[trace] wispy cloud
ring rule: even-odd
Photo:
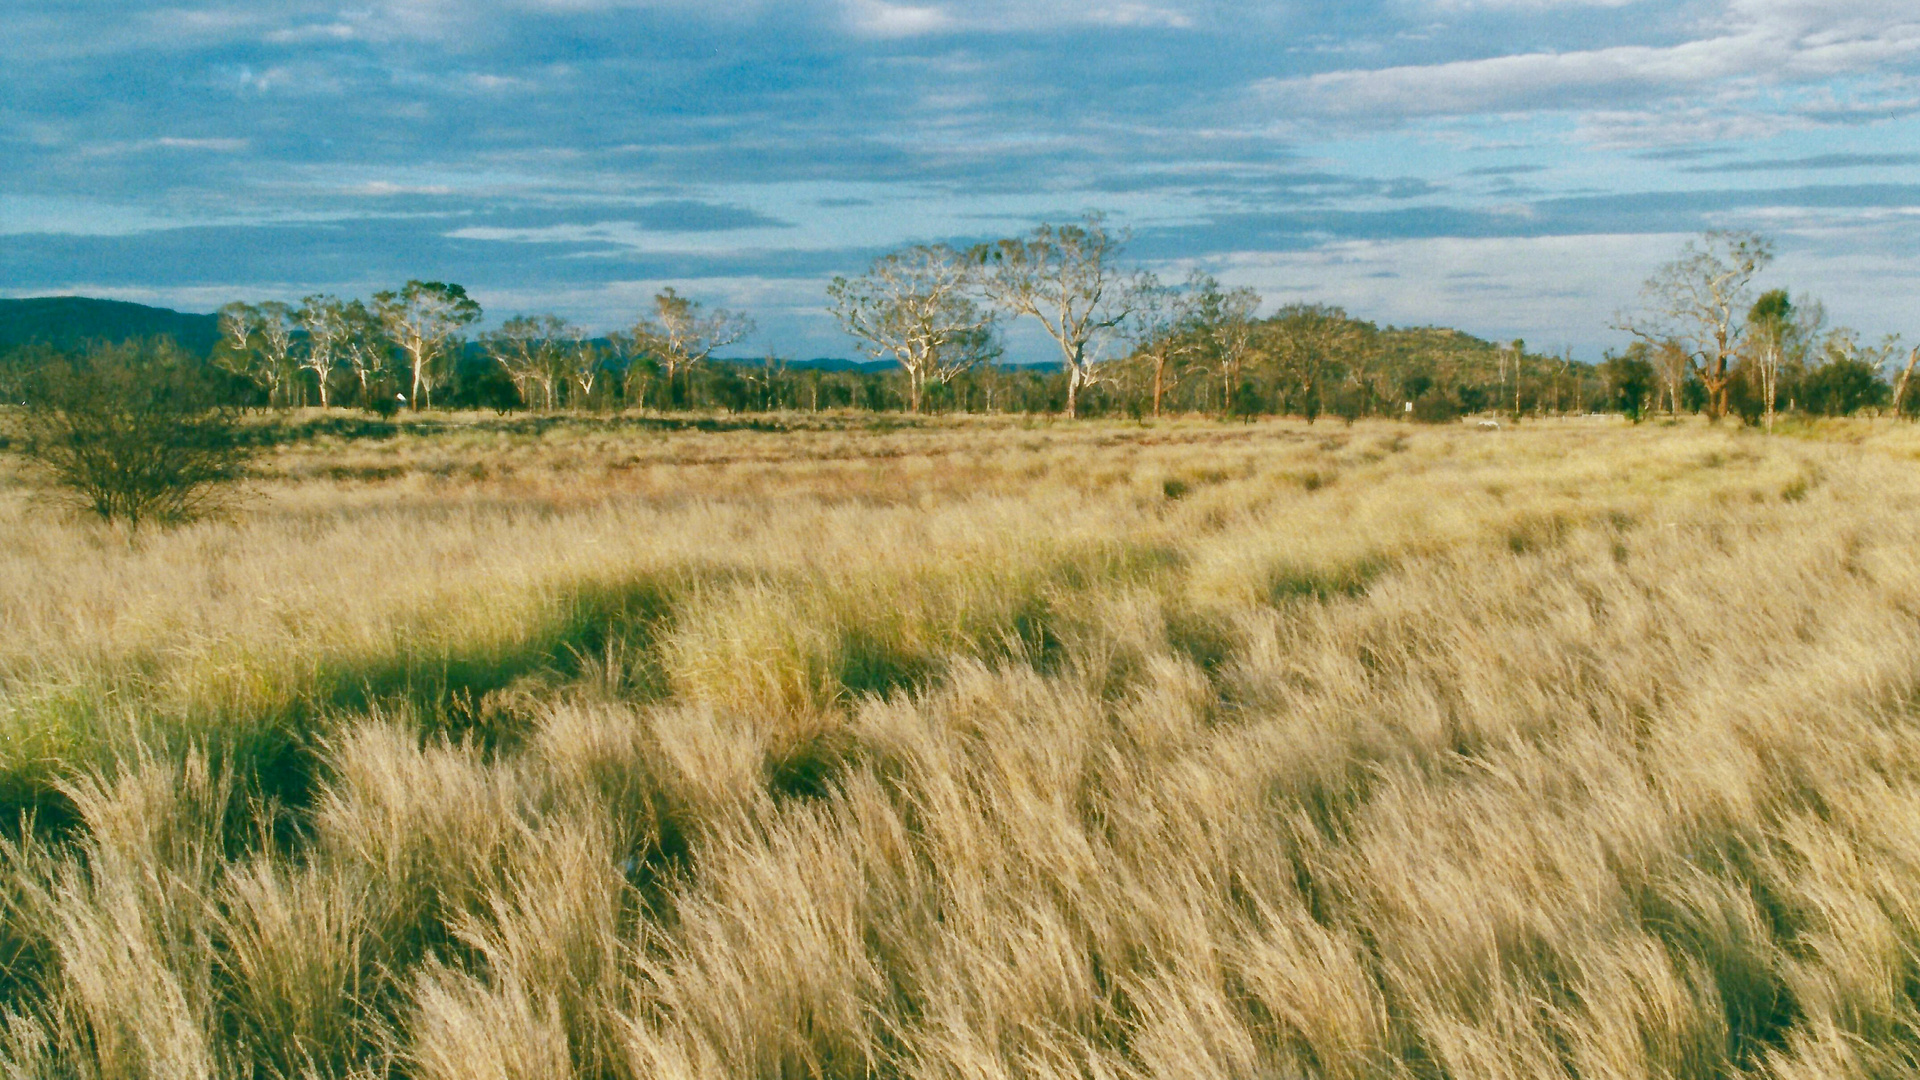
[[[576,314],[678,280],[789,307],[781,333],[838,341],[816,309],[820,282],[902,242],[981,240],[1096,206],[1137,227],[1136,256],[1162,266],[1287,266],[1304,293],[1321,271],[1363,315],[1443,322],[1476,296],[1487,327],[1533,325],[1500,310],[1547,310],[1593,283],[1576,258],[1602,241],[1636,253],[1708,224],[1775,228],[1786,250],[1831,230],[1909,239],[1920,192],[1900,183],[1920,147],[1920,13],[1909,0],[1356,0],[1352,4],[1207,0],[6,0],[0,14],[0,292],[94,288],[185,297],[354,289],[427,275]],[[1451,258],[1474,267],[1509,256],[1515,268],[1433,289],[1416,283]],[[1806,265],[1841,282],[1838,259]]]
[[[955,26],[955,20],[938,6],[919,6],[887,3],[882,0],[850,0],[847,6],[847,18],[853,27],[863,33],[884,37],[907,37],[947,30]]]
[[[1843,169],[1896,167],[1920,164],[1920,153],[1838,153],[1804,157],[1745,161],[1730,161],[1681,167],[1680,171],[1691,173],[1743,173],[1838,170]]]
[[[1616,46],[1576,51],[1536,51],[1439,63],[1342,70],[1257,82],[1255,96],[1271,105],[1321,116],[1396,122],[1412,118],[1617,105],[1623,98],[1658,101],[1710,85],[1740,96],[1768,87],[1864,73],[1920,59],[1920,9],[1884,0],[1731,0],[1699,37],[1673,44]]]

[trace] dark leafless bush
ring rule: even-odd
[[[239,437],[237,411],[225,405],[204,367],[166,343],[95,348],[82,356],[45,354],[14,375],[8,396],[17,404],[8,448],[30,462],[50,483],[56,499],[128,527],[189,521],[229,505],[252,450]]]

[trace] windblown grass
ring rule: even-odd
[[[1739,431],[1567,421],[1493,433],[1395,426],[923,422],[885,427],[812,417],[744,428],[592,420],[364,426],[314,419],[277,431],[254,501],[236,519],[132,539],[32,514],[17,484],[0,495],[0,757],[0,1075],[11,1077],[1407,1077],[1893,1077],[1920,1071],[1920,443],[1907,427],[1831,424],[1774,441]]]

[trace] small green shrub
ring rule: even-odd
[[[1463,413],[1462,405],[1452,395],[1436,390],[1429,390],[1414,401],[1411,416],[1415,422],[1426,424],[1446,424],[1456,422]]]

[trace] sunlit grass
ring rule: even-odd
[[[1568,419],[1492,432],[1389,424],[1062,424],[991,418],[869,425],[863,417],[803,416],[747,425],[598,418],[359,425],[307,417],[265,456],[253,497],[233,519],[130,537],[48,516],[10,476],[0,494],[0,780],[12,838],[0,856],[0,1070],[9,1076],[1526,1077],[1896,1076],[1920,1065],[1920,432],[1883,422],[1810,425],[1773,439],[1733,429]]]

